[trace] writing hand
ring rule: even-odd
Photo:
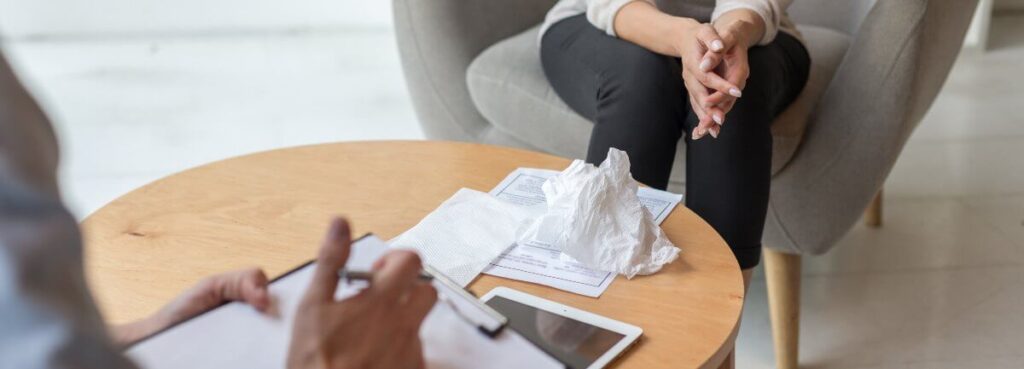
[[[348,223],[342,219],[335,219],[319,252],[313,279],[302,300],[296,314],[287,361],[289,369],[407,368],[424,368],[424,362],[419,334],[420,325],[433,306],[437,298],[436,290],[428,283],[419,281],[418,276],[422,267],[419,257],[411,251],[392,251],[377,261],[372,268],[373,276],[370,286],[351,297],[340,301],[334,299],[338,283],[337,270],[344,266],[350,253],[351,237]]]

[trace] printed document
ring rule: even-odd
[[[588,268],[548,244],[537,242],[514,244],[484,270],[486,274],[540,284],[591,297],[599,297],[608,287],[615,278],[616,274]],[[546,180],[558,174],[558,171],[526,168],[519,168],[511,173],[496,187],[490,193],[499,199],[527,207],[543,206],[546,199],[541,187]],[[638,188],[638,195],[641,202],[654,216],[656,224],[663,222],[682,199],[682,195],[648,188]]]

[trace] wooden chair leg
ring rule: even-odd
[[[876,228],[882,226],[883,208],[883,193],[880,188],[870,203],[864,214],[865,223],[870,227]]]
[[[789,254],[765,248],[764,252],[765,272],[776,363],[777,369],[796,369],[798,365],[800,291],[801,271],[801,255]]]

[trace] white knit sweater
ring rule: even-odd
[[[750,9],[762,17],[766,26],[764,35],[758,44],[763,45],[771,42],[780,30],[799,38],[799,33],[786,14],[786,10],[793,0],[660,0],[656,2],[652,0],[559,0],[547,15],[540,31],[541,35],[555,23],[566,18],[585,13],[590,23],[612,36],[616,36],[614,25],[614,17],[623,6],[633,1],[647,1],[669,14],[694,18],[704,21],[713,21],[726,12],[737,9]]]

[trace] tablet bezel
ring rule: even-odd
[[[486,303],[496,295],[522,304],[585,323],[623,335],[624,337],[593,362],[587,369],[597,369],[605,367],[637,341],[644,331],[636,326],[562,304],[506,287],[496,287],[483,296],[481,300]]]

